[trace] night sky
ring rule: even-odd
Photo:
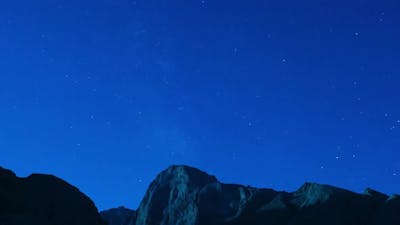
[[[122,205],[136,209],[149,184],[160,171],[173,164],[188,164],[215,175],[224,182],[294,191],[306,181],[325,183],[360,192],[368,186],[389,194],[400,193],[400,5],[398,0],[303,1],[169,0],[147,0],[139,1],[117,0],[75,1],[48,0],[34,1],[3,1],[0,10],[0,165],[13,170],[21,177],[34,172],[53,174],[66,180],[91,197],[101,210]]]

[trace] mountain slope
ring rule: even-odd
[[[26,178],[18,178],[12,171],[4,169],[0,167],[0,224],[3,225],[101,225],[105,224],[102,220],[93,202],[76,188],[72,186],[60,179],[50,175],[34,174]]]
[[[276,191],[269,189],[259,189],[246,186],[220,183],[216,178],[190,166],[172,166],[160,173],[150,185],[139,207],[135,212],[136,220],[129,223],[110,223],[109,225],[234,225],[338,225],[400,225],[400,196],[388,196],[368,188],[363,194],[356,193],[331,186],[312,183],[306,183],[293,193]]]

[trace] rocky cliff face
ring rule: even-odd
[[[202,188],[208,184],[217,182],[216,178],[208,175],[198,170],[190,168],[174,166],[169,168],[158,175],[154,182],[152,182],[139,208],[136,223],[138,225],[163,224],[171,224],[180,225],[178,224],[195,225],[199,212],[199,208],[197,204],[198,195]]]
[[[136,213],[136,221],[131,220],[127,223],[109,223],[109,225],[241,225],[329,225],[400,225],[400,196],[390,197],[368,188],[362,195],[331,186],[312,183],[306,183],[296,191],[291,193],[275,191],[271,189],[260,189],[238,185],[220,183],[216,178],[197,169],[186,166],[173,166],[159,174],[151,184]]]
[[[60,179],[50,175],[46,175],[34,174],[26,178],[18,178],[12,171],[4,169],[0,167],[0,224],[3,225],[105,225],[98,213],[97,209],[91,200],[77,189]]]

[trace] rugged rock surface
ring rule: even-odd
[[[121,206],[121,207],[116,208],[104,211],[100,213],[104,221],[111,225],[135,225],[136,221],[136,211],[132,210],[126,208]]]
[[[158,175],[156,179],[151,183],[149,188],[137,211],[135,222],[123,223],[109,223],[109,225],[241,225],[369,225],[400,225],[400,197],[396,195],[391,197],[368,188],[363,194],[356,193],[331,186],[312,183],[306,183],[296,191],[292,193],[280,192],[269,189],[260,189],[238,185],[220,183],[216,178],[197,169],[186,166],[172,166]],[[103,213],[104,218],[108,216]]]
[[[18,178],[12,171],[4,169],[0,167],[0,225],[103,225],[105,224],[98,213],[97,209],[91,200],[77,189],[60,179],[50,175],[46,175],[34,174],[26,178]]]

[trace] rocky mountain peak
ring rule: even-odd
[[[160,224],[183,224],[188,225],[195,224],[198,211],[198,208],[196,204],[198,194],[203,187],[212,183],[218,182],[216,178],[206,173],[195,168],[183,165],[173,165],[160,173],[151,184],[142,201],[139,208],[137,218],[137,225],[153,224],[153,220],[163,222]],[[170,215],[167,217],[163,216],[166,214]]]
[[[330,198],[334,193],[342,191],[341,189],[336,188],[332,186],[315,183],[310,182],[306,182],[295,192],[293,193],[294,199],[293,203],[302,207],[305,207],[317,204],[318,203],[323,203],[329,200]]]
[[[200,186],[210,183],[218,182],[218,181],[215,176],[210,175],[196,168],[184,165],[174,165],[169,167],[165,170],[160,173],[155,180],[155,182],[160,183],[167,184],[167,183],[171,184],[175,184],[184,182],[191,185]]]
[[[390,197],[387,195],[377,191],[370,188],[368,188],[364,190],[363,194],[371,197],[379,201],[384,201],[388,199]]]

